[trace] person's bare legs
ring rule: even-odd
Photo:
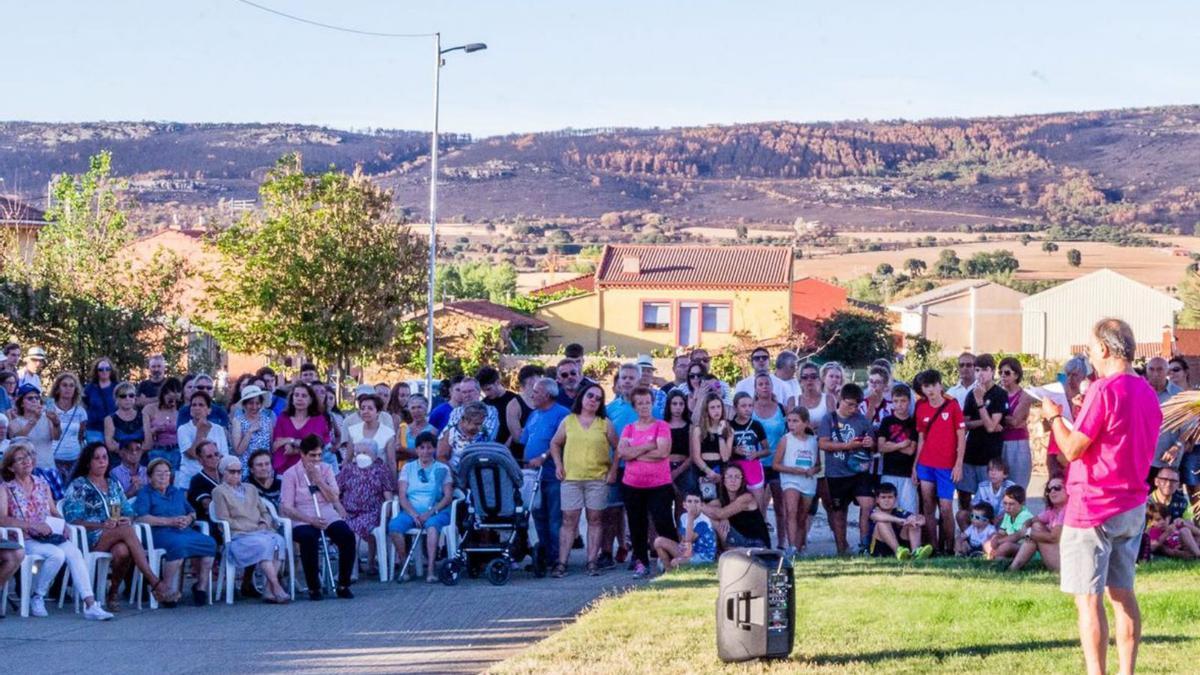
[[[1106,671],[1106,661],[1108,637],[1108,625],[1103,602],[1103,596],[1096,594],[1075,595],[1078,617],[1078,626],[1087,675],[1104,675]]]
[[[1017,571],[1023,568],[1038,550],[1038,546],[1034,541],[1027,539],[1021,543],[1009,566],[1009,571]]]
[[[838,555],[845,555],[848,549],[847,534],[847,510],[843,509],[836,509],[828,512],[829,522],[833,534]]]
[[[289,597],[287,592],[283,588],[278,577],[278,560],[274,558],[268,561],[261,561],[257,564],[257,568],[262,571],[267,583],[267,590],[270,595],[277,599],[281,599]],[[246,573],[253,574],[252,569],[248,569]]]
[[[780,482],[777,478],[767,483],[771,500],[775,510],[775,516],[777,548],[786,549],[788,544],[795,545],[784,502],[785,501]],[[766,510],[764,505],[763,512],[765,516]]]
[[[873,538],[886,544],[894,551],[898,551],[900,547],[896,534],[891,523],[885,522],[878,522],[875,527]]]
[[[403,566],[406,554],[406,545],[405,534],[394,532],[389,534],[389,538],[396,552],[396,559],[402,567]]]
[[[914,553],[921,546],[922,540],[922,526],[916,525],[904,526],[903,531],[907,537]]]
[[[859,508],[859,516],[858,523],[860,534],[859,542],[867,542],[870,521],[869,516],[875,504],[874,498],[870,497],[856,497],[856,502]]]
[[[930,538],[929,542],[939,549],[940,552],[952,552],[955,529],[955,522],[953,512],[953,502],[949,499],[938,499],[939,515],[941,526],[938,540]]]
[[[1114,608],[1116,639],[1119,661],[1119,674],[1124,675],[1132,675],[1135,671],[1136,661],[1141,635],[1141,622],[1140,609],[1134,591],[1130,589],[1110,588],[1106,589],[1108,597]],[[1103,605],[1101,604],[1101,614],[1103,614]]]
[[[782,499],[776,503],[777,512],[784,514],[784,522],[786,526],[787,542],[798,550],[803,544],[805,538],[802,534],[803,530],[800,519],[800,510],[801,494],[795,490],[785,490],[782,495]],[[804,515],[808,515],[805,510]]]
[[[680,545],[668,538],[660,536],[654,539],[653,544],[653,548],[657,552],[658,558],[664,569],[670,569],[672,566],[672,561],[680,555]]]
[[[935,483],[927,481],[920,481],[920,494],[923,514],[925,518],[925,537],[929,542],[934,543],[938,542],[937,535],[937,521],[936,517],[937,509],[936,487]]]
[[[440,541],[440,529],[433,527],[428,527],[426,530],[426,543],[427,579],[436,579],[436,562],[438,549]]]
[[[172,595],[179,586],[180,580],[180,574],[184,560],[180,559],[179,560],[163,561],[162,568],[162,578],[167,581],[166,587]]]
[[[578,532],[581,510],[568,510],[564,509],[562,512],[562,521],[559,534],[559,559],[557,562],[565,567],[567,563],[576,536]],[[591,536],[589,533],[588,542],[590,550],[591,547]]]
[[[586,553],[588,562],[595,562],[598,557],[603,539],[603,510],[585,509],[585,515],[587,522]]]
[[[1060,559],[1059,543],[1040,543],[1036,546],[1041,554],[1043,563],[1049,570],[1055,572],[1059,571],[1061,566]]]
[[[193,558],[193,572],[197,579],[196,588],[199,591],[207,591],[211,580],[211,570],[213,562],[213,558],[209,557]]]

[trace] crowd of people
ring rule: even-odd
[[[1025,390],[1020,360],[962,353],[955,382],[945,384],[936,369],[919,373],[911,384],[897,380],[887,359],[870,364],[862,387],[840,363],[804,361],[791,351],[752,350],[745,379],[724,383],[712,373],[710,355],[701,348],[674,357],[671,373],[658,373],[648,355],[621,365],[610,383],[584,377],[583,348],[571,344],[556,364],[520,367],[513,392],[491,365],[441,383],[445,397],[429,400],[403,383],[358,386],[345,410],[313,364],[305,363],[289,383],[267,367],[234,379],[218,400],[214,378],[201,372],[172,377],[162,356],[150,357],[142,381],[123,380],[110,359],[99,357],[82,379],[71,372],[44,373],[45,350],[8,344],[0,362],[0,527],[21,530],[24,548],[9,534],[0,544],[0,586],[13,578],[26,554],[44,558],[33,582],[31,615],[46,616],[46,597],[64,565],[88,619],[109,619],[140,578],[161,605],[175,607],[186,592],[197,606],[209,602],[214,565],[227,557],[242,574],[240,596],[281,604],[292,600],[281,582],[286,543],[277,530],[280,518],[290,518],[310,599],[322,600],[321,545],[337,551],[335,596],[350,599],[356,574],[376,574],[375,536],[382,506],[394,498],[399,507],[385,529],[398,561],[404,561],[409,531],[422,529],[430,583],[451,517],[459,464],[475,443],[490,441],[505,446],[538,488],[533,513],[538,555],[555,579],[573,573],[568,564],[581,530],[586,542],[581,573],[597,576],[623,563],[637,577],[684,565],[711,562],[728,547],[776,547],[790,556],[805,555],[817,511],[827,515],[836,553],[920,559],[942,554],[1002,560],[1014,571],[1036,560],[1056,570],[1070,483],[1067,458],[1051,437],[1042,511],[1034,515],[1025,505],[1034,465],[1028,425],[1034,398]],[[1143,556],[1200,558],[1200,533],[1193,504],[1200,491],[1200,447],[1189,447],[1176,432],[1163,432],[1149,479]],[[1150,359],[1144,375],[1162,403],[1187,385],[1187,361]],[[1086,356],[1068,361],[1061,378],[1075,415],[1095,374]],[[106,598],[95,598],[81,549],[113,555]],[[86,541],[75,542],[62,524],[82,526]],[[857,548],[851,545],[851,506],[857,508]],[[149,563],[153,549],[166,551],[161,567]],[[191,561],[191,586],[185,587],[185,562]]]

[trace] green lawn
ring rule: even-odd
[[[796,564],[797,643],[790,660],[726,666],[717,661],[714,624],[716,588],[714,567],[683,570],[660,577],[645,587],[617,596],[603,598],[564,630],[492,670],[499,673],[654,673],[929,672],[1075,673],[1082,670],[1072,599],[1057,590],[1057,576],[1041,570],[1008,575],[981,562],[943,559],[914,564],[876,559],[805,559]],[[1200,565],[1157,561],[1138,568],[1137,589],[1145,622],[1138,672],[1185,673],[1200,670]],[[1108,670],[1115,673],[1115,647]]]

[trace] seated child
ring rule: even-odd
[[[985,543],[996,534],[997,530],[993,524],[994,518],[994,512],[990,503],[983,501],[972,506],[969,526],[963,529],[957,536],[956,551],[957,556],[972,557],[978,557],[983,555]]]
[[[913,514],[896,506],[897,494],[896,486],[884,482],[878,488],[876,494],[876,503],[870,514],[868,553],[873,557],[887,557],[894,556],[900,560],[929,558],[934,550],[930,545],[921,546],[921,536],[925,521],[923,516]]]
[[[1014,557],[1019,550],[1021,543],[1030,537],[1034,515],[1025,507],[1026,495],[1025,490],[1018,485],[1013,485],[1005,489],[1002,504],[1004,514],[998,532],[984,544],[984,555],[990,560]]]
[[[971,501],[972,507],[981,503],[989,503],[996,517],[992,520],[992,525],[999,525],[1000,519],[1003,515],[1002,502],[1004,491],[1015,483],[1008,479],[1009,471],[1007,464],[1003,459],[997,458],[988,461],[988,475],[989,481],[978,485]],[[960,518],[959,523],[960,529],[965,529],[969,524],[967,520],[967,514],[960,510]]]
[[[684,498],[684,511],[679,520],[679,543],[659,535],[653,542],[661,566],[665,569],[673,569],[685,564],[696,564],[713,563],[716,553],[716,536],[711,522],[708,517],[701,513],[701,500],[699,494],[689,493]]]
[[[1191,559],[1200,558],[1200,547],[1191,531],[1185,527],[1179,527],[1171,521],[1168,506],[1157,503],[1148,503],[1147,508],[1147,514],[1149,522],[1147,530],[1151,553],[1174,558]]]

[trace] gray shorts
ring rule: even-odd
[[[1134,588],[1135,568],[1145,522],[1145,504],[1111,517],[1099,526],[1088,528],[1076,528],[1064,524],[1060,540],[1061,576],[1060,588],[1063,592],[1077,595],[1102,594],[1105,588],[1130,589]]]
[[[978,487],[981,483],[990,482],[987,465],[982,465],[968,464],[964,463],[962,467],[962,477],[956,484],[956,489],[960,492],[974,495],[977,491]]]
[[[607,506],[609,487],[604,479],[598,480],[567,480],[562,482],[560,489],[560,498],[562,511],[577,511],[586,508],[592,511],[603,511]]]

